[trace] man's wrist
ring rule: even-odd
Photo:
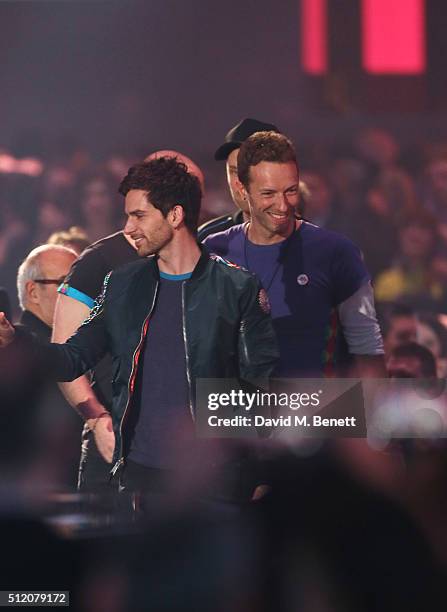
[[[99,402],[95,396],[91,395],[82,401],[77,401],[74,403],[74,407],[83,420],[86,422],[94,420],[105,413],[109,414],[105,407]]]
[[[98,415],[92,418],[90,418],[85,421],[88,428],[90,432],[94,432],[95,429],[100,419],[110,416],[109,412],[104,410]]]

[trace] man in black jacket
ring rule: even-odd
[[[194,441],[193,423],[195,418],[195,379],[200,378],[233,378],[252,381],[269,376],[275,366],[278,354],[265,293],[253,275],[200,249],[195,236],[202,192],[197,178],[188,173],[185,165],[172,158],[163,157],[131,167],[119,190],[125,197],[127,220],[125,231],[133,240],[141,259],[108,274],[101,294],[87,320],[65,344],[39,346],[39,357],[47,363],[59,380],[72,380],[94,366],[107,350],[112,354],[114,373],[112,415],[115,444],[113,474],[126,465],[125,485],[135,490],[150,487],[157,488],[169,475],[198,464],[202,457],[203,446]],[[14,338],[14,330],[2,315],[0,319],[0,345],[7,346]],[[108,413],[92,415],[95,419],[111,419]]]
[[[110,467],[106,460],[110,460],[113,452],[114,438],[110,435],[111,425],[109,420],[104,418],[96,422],[95,415],[110,410],[112,398],[112,372],[110,356],[106,355],[95,368],[93,377],[85,375],[73,381],[59,384],[62,392],[72,407],[81,414],[86,423],[83,431],[78,486],[82,492],[102,492],[110,490],[109,475]],[[63,343],[71,336],[87,317],[96,297],[100,294],[104,278],[108,272],[132,261],[138,260],[138,255],[130,237],[120,231],[91,244],[74,263],[64,282],[58,289],[59,295],[55,312],[52,341],[58,343]],[[175,150],[153,152],[145,161],[160,157],[174,157],[186,165],[189,172],[198,177],[203,191],[204,187],[204,177],[200,169],[191,159]],[[95,425],[94,432],[90,430]]]

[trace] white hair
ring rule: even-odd
[[[78,256],[75,251],[62,245],[44,244],[33,249],[27,256],[18,268],[17,281],[17,288],[19,303],[22,310],[26,310],[26,285],[28,281],[30,281],[41,278],[43,273],[42,266],[42,254],[49,252],[59,252],[72,254],[76,257]]]

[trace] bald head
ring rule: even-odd
[[[60,245],[43,245],[32,250],[19,267],[17,279],[17,285],[20,307],[31,312],[50,327],[52,326],[55,306],[57,297],[57,288],[68,273],[72,264],[77,259],[77,254],[70,249]]]
[[[145,158],[144,161],[149,161],[163,157],[175,157],[178,161],[183,163],[191,174],[197,177],[200,183],[202,194],[203,195],[205,191],[205,183],[204,176],[200,168],[195,162],[185,155],[179,152],[172,150],[161,150],[152,153]]]

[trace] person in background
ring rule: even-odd
[[[48,244],[53,244],[65,246],[75,251],[79,256],[91,243],[85,231],[80,227],[76,226],[72,226],[67,230],[62,230],[51,234],[46,242]]]
[[[30,221],[22,214],[21,208],[18,209],[9,202],[1,200],[0,195],[0,276],[1,282],[10,297],[12,313],[16,314],[18,306],[14,289],[17,269],[30,247],[32,240],[32,231],[31,233],[32,222],[35,223],[35,218]]]
[[[76,252],[60,245],[41,245],[30,252],[20,266],[18,270],[17,281],[18,298],[22,311],[21,322],[36,328],[42,324],[46,326],[46,335],[50,337],[57,297],[57,288],[62,282],[76,258]]]
[[[432,352],[424,346],[415,342],[410,342],[398,345],[393,348],[387,360],[387,369],[390,378],[436,378],[437,374],[436,361]]]
[[[417,340],[420,344],[428,349],[433,355],[436,362],[437,374],[439,378],[447,378],[447,330],[436,315],[424,313],[419,316],[417,327]]]
[[[379,308],[380,317],[380,321],[384,342],[385,354],[388,358],[394,348],[401,344],[417,341],[418,327],[418,316],[414,309],[405,304],[395,304],[386,310],[384,307]]]
[[[32,250],[19,267],[17,277],[17,287],[19,303],[22,311],[19,322],[21,327],[33,333],[39,338],[49,341],[51,337],[55,307],[57,298],[57,288],[62,282],[76,258],[76,252],[59,245],[43,245]],[[49,455],[58,454],[61,460],[50,468],[59,472],[59,476],[54,479],[75,489],[77,481],[78,461],[78,442],[82,427],[82,421],[73,411],[62,395],[56,384],[51,383],[40,401],[38,425],[46,445],[50,448]]]
[[[301,214],[306,220],[319,226],[331,229],[334,214],[333,205],[333,197],[330,186],[324,175],[316,171],[308,170],[300,174],[300,189],[307,189],[308,193],[307,197],[300,193],[300,209],[303,209]],[[305,205],[301,202],[306,199]]]
[[[401,162],[401,147],[398,141],[391,132],[377,127],[363,129],[355,139],[354,145],[357,155],[375,171],[377,181],[380,185],[387,199],[392,203],[393,211],[401,215],[415,213],[420,206],[417,200],[415,186],[411,176],[404,168]]]
[[[38,209],[38,216],[33,238],[35,244],[43,244],[49,235],[60,230],[65,227],[69,226],[73,221],[73,217],[69,209],[62,203],[48,199],[42,201]]]
[[[395,203],[389,199],[386,192],[381,184],[377,182],[373,182],[366,191],[361,209],[356,219],[356,228],[350,238],[354,240],[362,251],[367,266],[374,280],[380,272],[386,269],[396,256],[397,242],[398,213],[395,209]],[[377,235],[381,236],[381,246],[377,248]],[[373,226],[375,231],[370,231]]]
[[[425,180],[422,191],[422,197],[424,206],[435,216],[438,222],[439,232],[443,241],[444,245],[447,245],[447,156],[445,153],[436,155],[429,161],[425,169],[424,175]]]
[[[434,310],[444,302],[444,293],[442,284],[433,271],[432,265],[438,239],[436,221],[430,214],[420,210],[420,212],[402,220],[398,232],[399,249],[396,259],[392,265],[377,276],[375,283],[375,294],[377,302],[386,302],[405,301],[418,310]]]
[[[226,177],[231,197],[236,208],[234,213],[218,217],[207,222],[200,226],[198,232],[198,237],[199,241],[203,241],[209,235],[224,230],[248,220],[250,215],[248,205],[242,194],[238,185],[237,174],[237,158],[240,146],[247,138],[256,132],[261,131],[271,131],[279,133],[278,128],[272,124],[263,122],[256,119],[246,118],[229,130],[224,139],[224,143],[217,149],[214,156],[216,161],[226,161]]]
[[[106,175],[96,174],[87,178],[82,187],[79,204],[79,210],[80,216],[79,223],[85,230],[91,241],[95,242],[105,235],[110,234],[118,228],[118,219],[116,202],[116,198],[112,191],[109,179]]]

